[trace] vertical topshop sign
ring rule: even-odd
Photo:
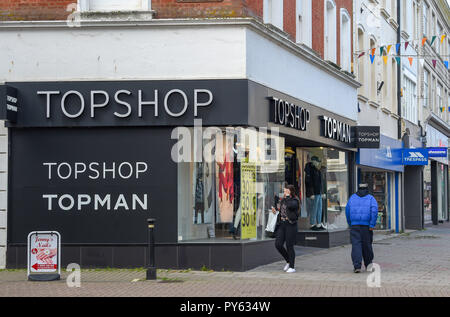
[[[241,163],[241,216],[242,214],[241,223],[241,239],[256,239],[257,235],[256,228],[256,164],[252,163]]]

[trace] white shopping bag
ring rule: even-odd
[[[277,221],[278,213],[277,211],[275,214],[271,211],[269,214],[267,225],[265,230],[268,232],[274,232],[275,230],[276,225]]]

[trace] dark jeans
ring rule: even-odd
[[[351,231],[350,231],[352,247],[352,261],[355,269],[361,269],[362,259],[364,259],[364,264],[366,268],[372,263],[374,256],[372,245],[373,241],[373,231],[369,230],[369,226],[351,226]]]
[[[297,223],[291,224],[286,221],[282,221],[277,228],[275,234],[276,237],[275,242],[275,247],[280,253],[286,261],[286,262],[290,264],[290,268],[294,268],[295,262],[295,252],[294,247],[296,240],[297,227]],[[286,242],[286,249],[283,247]]]

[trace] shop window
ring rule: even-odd
[[[297,164],[297,170],[296,185],[299,190],[299,195],[301,199],[301,211],[299,221],[299,230],[326,230],[330,231],[347,229],[348,225],[346,220],[345,209],[349,196],[348,189],[349,178],[348,175],[348,153],[329,148],[296,148]]]
[[[432,223],[432,189],[431,168],[431,164],[427,164],[429,165],[424,166],[424,183],[423,187],[424,193],[423,198],[424,196],[424,224],[428,224]]]
[[[390,196],[387,172],[379,172],[365,171],[361,170],[359,183],[367,183],[369,186],[369,193],[374,196],[377,202],[378,206],[378,215],[376,225],[376,230],[385,230],[390,228],[390,206],[391,208],[390,200],[391,194]]]
[[[184,162],[178,163],[178,241],[201,241],[216,242],[225,241],[260,240],[272,238],[265,230],[271,207],[276,205],[282,192],[285,181],[284,146],[284,139],[278,136],[270,135],[250,129],[233,130],[206,128],[203,131],[203,158],[202,162]],[[188,135],[193,135],[193,129],[185,128],[185,132],[189,131]],[[192,157],[194,150],[193,143],[190,150]],[[253,145],[256,155],[251,154]],[[207,158],[207,153],[211,153],[211,159]]]

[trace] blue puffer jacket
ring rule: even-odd
[[[357,193],[351,196],[347,204],[346,209],[346,215],[349,226],[356,225],[363,225],[368,226],[373,229],[376,225],[378,213],[378,206],[377,202],[373,196],[368,193],[368,189],[360,189]]]

